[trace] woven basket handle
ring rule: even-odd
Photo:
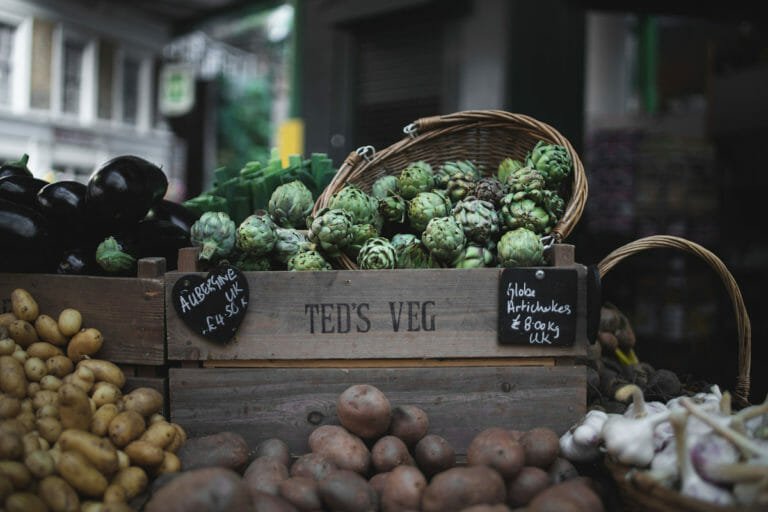
[[[740,290],[734,278],[721,260],[709,250],[691,241],[678,237],[666,235],[655,235],[633,241],[613,251],[598,264],[598,270],[602,279],[616,264],[625,258],[648,249],[665,248],[678,249],[698,256],[711,266],[720,276],[732,301],[737,324],[739,341],[738,346],[738,372],[736,390],[734,395],[738,403],[743,406],[749,403],[751,360],[751,325]]]
[[[439,116],[432,116],[418,119],[403,130],[407,133],[420,134],[430,131],[445,128],[456,125],[465,125],[474,122],[497,122],[501,124],[513,124],[517,127],[528,127],[539,130],[543,129],[551,138],[559,140],[563,137],[558,132],[545,123],[525,115],[512,113],[500,110],[470,110]]]

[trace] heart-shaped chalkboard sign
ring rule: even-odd
[[[249,290],[247,280],[241,271],[230,265],[221,265],[210,271],[207,276],[191,274],[181,276],[174,285],[172,291],[172,299],[175,310],[187,326],[201,336],[220,343],[226,343],[234,336],[244,317],[249,303]]]

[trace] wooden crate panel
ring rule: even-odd
[[[242,434],[252,448],[269,437],[278,437],[286,441],[295,455],[308,452],[307,439],[312,430],[321,424],[338,424],[335,408],[336,399],[348,386],[357,383],[369,383],[382,390],[393,405],[413,404],[423,408],[429,416],[430,432],[444,437],[463,455],[472,438],[483,429],[494,426],[524,430],[539,426],[552,428],[560,434],[584,415],[586,407],[586,369],[582,366],[555,366],[551,367],[506,367],[351,369],[337,368],[169,369],[169,389],[172,420],[183,426],[191,436],[200,436],[228,430]]]
[[[23,288],[30,292],[39,304],[40,312],[56,318],[63,309],[71,307],[79,310],[83,317],[83,326],[99,328],[104,338],[104,345],[97,357],[117,363],[152,365],[161,365],[165,364],[164,300],[164,282],[162,278],[124,278],[56,275],[52,274],[0,274],[0,296],[3,300],[3,311],[10,310],[10,295],[14,288]]]
[[[575,343],[570,347],[499,345],[497,337],[498,301],[498,282],[501,269],[455,269],[305,272],[246,272],[250,293],[249,308],[234,338],[226,344],[211,342],[189,329],[171,306],[173,284],[186,273],[172,272],[166,274],[168,354],[169,360],[230,360],[361,359],[382,358],[547,357],[577,356],[586,354],[586,267],[573,264],[578,274]]]

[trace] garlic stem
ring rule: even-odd
[[[647,416],[647,409],[642,390],[636,384],[628,384],[618,389],[615,394],[615,398],[619,401],[624,402],[631,396],[632,400],[633,416],[635,418],[641,418]]]
[[[708,468],[708,472],[719,481],[735,483],[738,482],[751,482],[760,480],[768,477],[768,466],[743,463],[730,463],[726,464],[713,465]]]
[[[729,391],[725,391],[722,396],[720,402],[720,412],[724,415],[729,417],[732,413],[732,399],[731,395]]]
[[[768,450],[754,442],[750,439],[729,427],[721,424],[711,417],[701,411],[687,398],[683,398],[680,403],[693,415],[705,423],[718,433],[727,439],[740,449],[741,452],[747,457],[759,457],[768,459]]]
[[[675,437],[675,443],[676,449],[678,474],[683,481],[689,473],[689,466],[690,462],[688,458],[686,436],[686,425],[689,415],[687,411],[679,410],[674,410],[669,417],[669,421],[673,428]]]

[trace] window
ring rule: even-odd
[[[0,23],[0,105],[10,105],[11,101],[11,88],[13,68],[13,62],[12,58],[13,54],[15,27],[11,25]]]
[[[66,40],[64,44],[62,111],[65,113],[78,115],[80,111],[83,70],[83,57],[85,49],[85,43],[78,41]]]
[[[123,62],[123,118],[123,122],[130,124],[137,124],[139,102],[139,91],[140,63],[136,58],[126,57]]]

